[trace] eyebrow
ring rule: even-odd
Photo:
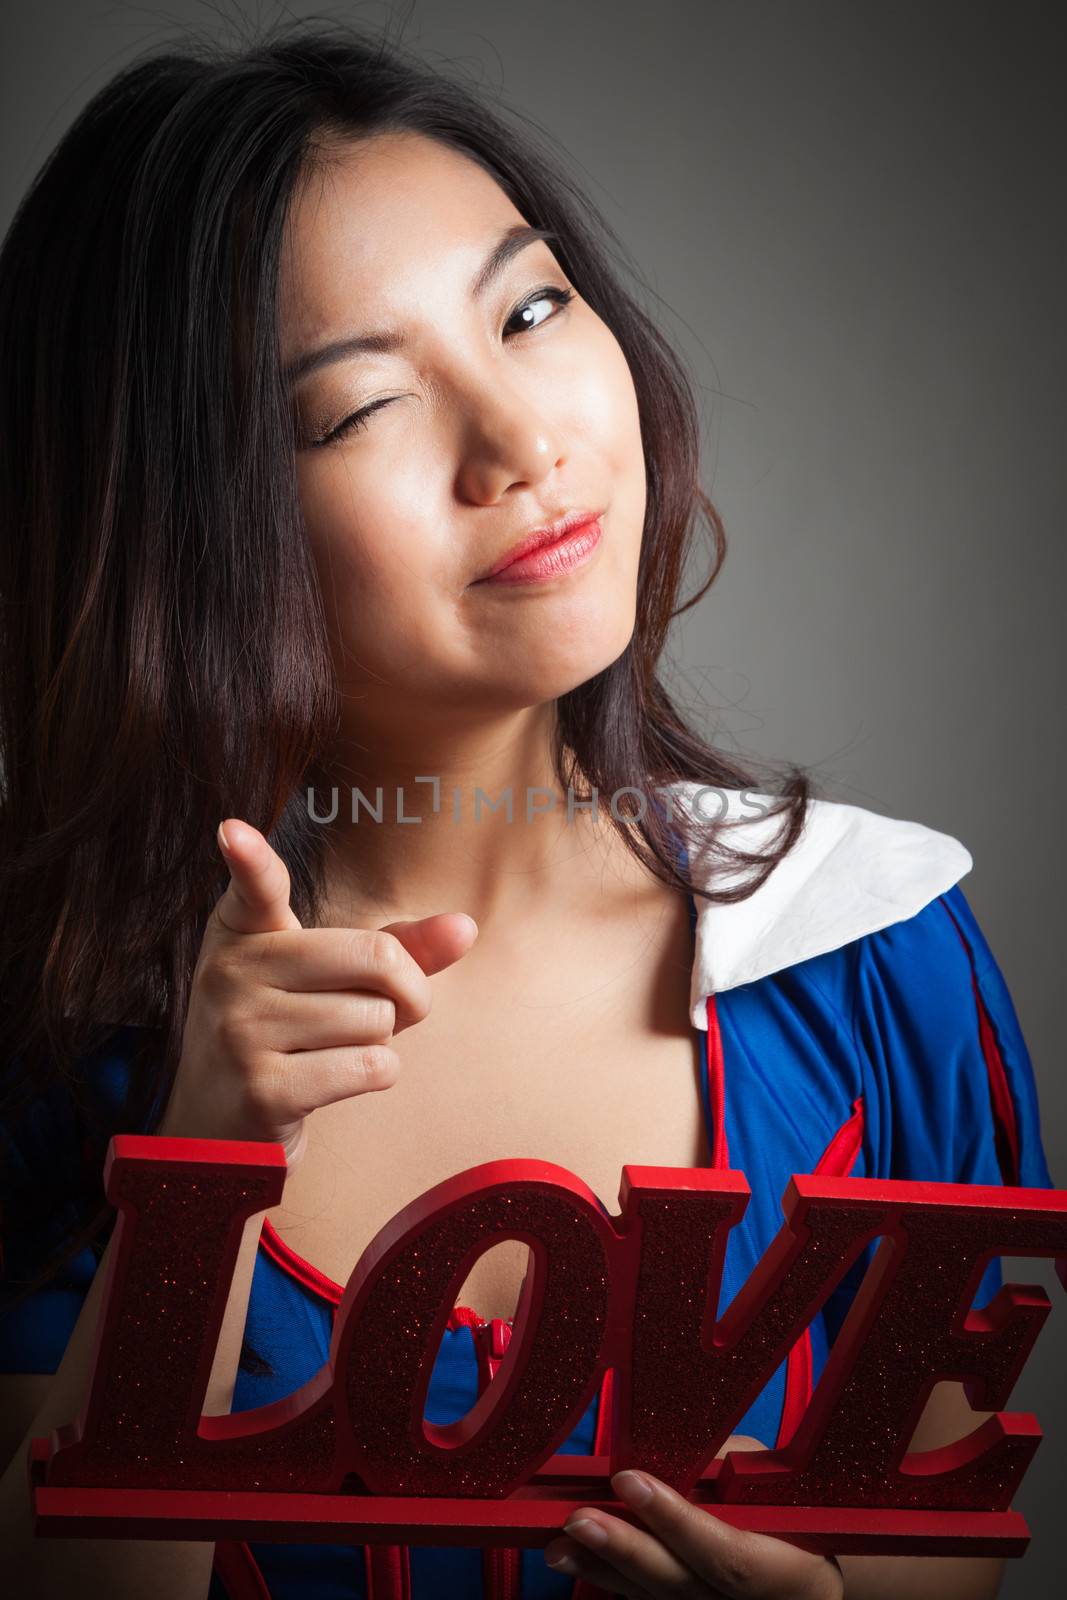
[[[283,370],[283,379],[288,389],[293,389],[313,372],[327,365],[363,353],[388,354],[402,348],[405,341],[401,332],[393,328],[378,331],[344,336],[295,357]],[[490,252],[474,279],[470,290],[471,298],[479,298],[519,252],[536,242],[558,240],[558,234],[524,224],[516,224],[507,230]]]

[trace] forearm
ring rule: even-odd
[[[200,1600],[208,1591],[214,1554],[214,1542],[98,1539],[34,1536],[26,1462],[30,1441],[74,1420],[80,1411],[88,1380],[93,1340],[113,1240],[108,1245],[51,1386],[0,1481],[0,1562],[10,1593],[33,1595],[39,1600],[66,1600],[74,1592],[83,1600],[141,1600],[148,1593],[156,1600]],[[205,1401],[207,1413],[229,1411],[235,1381],[263,1212],[246,1223]]]
[[[842,1556],[838,1558],[844,1578],[846,1600],[923,1600],[995,1600],[999,1592],[1004,1563],[998,1558],[978,1557]]]

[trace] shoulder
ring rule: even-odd
[[[859,941],[855,973],[855,1019],[868,1059],[885,1084],[892,1084],[900,1122],[906,1122],[909,1150],[922,1149],[918,1129],[929,1144],[952,1142],[957,1171],[968,1181],[1003,1182],[1038,1189],[1053,1184],[1044,1147],[1037,1084],[1030,1053],[1008,985],[961,886],[955,885],[913,917]],[[927,1175],[925,1155],[918,1175]]]
[[[775,798],[754,791],[712,790],[695,783],[671,785],[674,821],[680,824],[693,881],[697,916],[692,991],[692,1022],[703,1028],[706,996],[750,983],[913,919],[973,868],[970,852],[954,837],[917,822],[886,817],[861,807],[820,799],[812,800],[799,839],[762,885],[745,899],[726,904],[708,899],[699,890],[730,885],[718,868],[716,841],[724,837],[731,847],[762,852],[772,843],[782,823],[770,813]],[[935,911],[917,934],[940,935],[946,957],[960,944],[947,916]]]
[[[723,883],[714,869],[714,817],[722,809],[731,844],[760,851],[772,843],[780,822],[766,814],[774,799],[737,790],[708,795],[709,820],[691,807],[693,784],[680,797],[697,910],[696,941],[691,989],[692,1022],[706,1030],[709,997],[724,994],[733,1025],[744,1029],[750,1048],[773,1055],[773,1073],[809,1094],[821,1083],[827,1103],[862,1092],[873,1171],[895,1175],[1045,1187],[1051,1183],[1042,1143],[1038,1100],[1032,1064],[1008,986],[959,882],[974,865],[966,847],[955,838],[916,822],[888,818],[858,807],[816,799],[796,845],[750,898],[725,905],[700,896],[699,884]]]

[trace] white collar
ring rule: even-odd
[[[815,798],[799,838],[763,885],[747,898],[730,904],[711,902],[694,889],[697,923],[691,986],[691,1021],[706,1030],[705,997],[748,983],[910,917],[972,870],[972,857],[959,840],[918,823],[886,817],[853,805]],[[672,818],[684,828],[694,886],[721,887],[742,879],[744,872],[722,875],[708,849],[717,821],[728,822],[722,836],[732,846],[763,850],[783,824],[781,818],[766,817],[774,798],[754,791],[708,789],[694,781],[669,785]]]

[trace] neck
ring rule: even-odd
[[[338,926],[370,926],[447,911],[466,911],[483,929],[505,921],[533,902],[556,915],[578,896],[595,893],[605,871],[627,871],[623,856],[641,871],[610,822],[610,796],[599,797],[597,820],[581,803],[581,779],[570,799],[556,777],[552,760],[554,705],[534,709],[489,728],[449,726],[420,730],[418,740],[385,732],[337,743],[309,783],[309,808],[326,835],[326,923]]]

